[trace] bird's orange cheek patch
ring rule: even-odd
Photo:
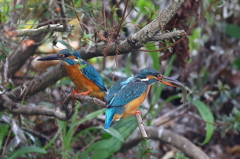
[[[149,80],[155,78],[156,80],[156,77],[151,75],[148,75],[147,77]]]

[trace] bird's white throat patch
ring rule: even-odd
[[[77,63],[82,61],[82,59],[73,59],[76,63],[77,61]]]
[[[150,80],[147,78],[144,79],[141,79],[141,82],[148,81]]]
[[[65,65],[70,65],[70,64],[66,62],[61,60],[61,62]]]

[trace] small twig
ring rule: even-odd
[[[43,138],[49,142],[50,140],[51,139],[47,136],[43,134],[28,128],[22,128],[22,130],[24,130],[36,136]]]
[[[144,123],[143,122],[140,114],[138,113],[136,113],[135,117],[136,117],[138,124],[139,128],[143,138],[146,139],[148,139],[148,136],[146,132]]]
[[[4,83],[6,84],[8,80],[7,74],[8,70],[9,60],[8,62],[8,57],[6,57],[4,67]]]

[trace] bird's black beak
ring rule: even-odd
[[[52,55],[51,55],[37,59],[37,61],[43,61],[56,60],[61,60],[63,59],[56,54]]]
[[[178,85],[182,83],[172,78],[168,77],[162,75],[162,76],[159,80],[159,82],[163,83],[163,84],[175,87],[176,87],[180,86]],[[166,81],[161,80],[163,79],[166,79]]]

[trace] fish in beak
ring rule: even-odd
[[[159,82],[163,83],[163,84],[175,87],[178,87],[182,90],[183,94],[183,104],[187,103],[186,102],[187,91],[184,84],[179,81],[176,80],[169,77],[163,76],[163,74],[160,80],[159,78]],[[163,79],[166,79],[166,81],[161,80]]]

